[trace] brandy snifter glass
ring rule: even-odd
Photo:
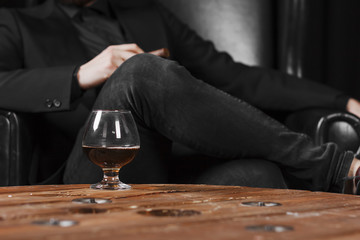
[[[140,142],[137,128],[131,112],[126,110],[93,110],[88,120],[84,134],[82,143],[83,151],[92,162],[102,168],[103,172],[103,179],[98,183],[92,184],[90,188],[95,189],[118,190],[123,190],[131,188],[131,186],[121,182],[119,179],[119,172],[122,167],[132,161],[140,148]]]

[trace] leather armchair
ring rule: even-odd
[[[275,68],[282,71],[299,77],[303,77],[304,68],[302,58],[302,54],[304,46],[303,41],[306,30],[306,18],[308,10],[305,5],[306,0],[297,1],[293,0],[264,1],[260,0],[227,0],[225,5],[221,0],[198,0],[194,1],[180,0],[162,0],[163,4],[173,11],[181,20],[189,25],[205,39],[211,39],[219,50],[228,52],[234,59],[250,65],[256,65]],[[317,144],[331,141],[337,143],[341,150],[349,150],[357,152],[360,144],[360,130],[358,126],[359,119],[351,114],[336,112],[325,109],[309,109],[284,116],[277,113],[273,116],[284,122],[287,126],[295,131],[303,132],[312,137]],[[183,161],[185,157],[196,156],[196,161],[190,157],[189,162],[198,162],[199,158],[195,153],[181,145],[174,143],[173,152],[175,156]],[[181,174],[186,171],[192,171],[186,167]]]
[[[252,65],[258,65],[277,68],[293,74],[301,73],[301,61],[295,61],[302,56],[297,54],[301,39],[301,20],[305,13],[297,10],[299,1],[293,1],[285,0],[281,1],[245,0],[227,0],[226,4],[221,0],[160,0],[163,4],[171,10],[182,20],[190,26],[206,39],[211,39],[219,49],[230,53],[234,59]],[[3,110],[0,113],[0,186],[29,184],[29,167],[31,163],[31,155],[33,150],[32,141],[32,134],[30,130],[28,116]],[[317,143],[321,143],[325,141],[335,141],[344,149],[358,150],[360,135],[359,120],[352,115],[341,113],[335,116],[322,113],[313,119],[309,127],[301,130],[313,136]],[[0,4],[8,6],[29,6],[37,3],[41,0],[28,0],[18,1],[0,0]],[[191,151],[178,144],[174,144],[174,156],[178,158],[195,154]],[[288,121],[294,126],[304,115],[293,115]],[[274,19],[279,19],[284,23],[292,23],[296,25],[279,24]],[[274,3],[279,4],[279,9],[275,11]],[[273,52],[277,44],[280,52]],[[205,162],[199,161],[200,168]],[[289,21],[290,16],[293,20]]]
[[[30,128],[28,125],[28,119],[23,115],[8,111],[0,110],[0,186],[23,185],[28,184],[29,170],[31,162],[31,146],[31,139]]]

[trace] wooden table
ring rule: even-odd
[[[360,198],[356,196],[315,192],[223,186],[191,185],[133,185],[132,190],[120,191],[112,191],[90,190],[88,185],[56,185],[52,186],[32,186],[6,187],[0,188],[0,239],[54,239],[58,240],[83,239],[154,239],[158,240],[183,239],[189,240],[196,239],[252,239],[256,240],[269,239],[360,239]],[[89,203],[78,203],[73,200],[85,197]]]

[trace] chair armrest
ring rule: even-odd
[[[0,186],[23,185],[28,184],[28,179],[30,170],[31,158],[31,138],[25,117],[20,114],[4,110],[0,110]]]
[[[304,133],[313,138],[314,142],[318,145],[328,142],[333,142],[337,144],[340,151],[344,151],[349,150],[355,153],[358,151],[360,143],[360,119],[354,115],[344,112],[337,112],[326,109],[310,109],[306,110],[300,111],[291,114],[286,120],[285,123],[291,130]]]
[[[355,153],[359,153],[360,135],[360,119],[354,115],[347,113],[333,113],[322,117],[319,121],[316,129],[315,136],[315,143],[319,145],[328,142],[336,142],[341,150],[350,150]]]

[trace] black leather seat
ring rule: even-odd
[[[252,65],[258,65],[270,67],[276,67],[294,74],[301,72],[301,64],[295,59],[301,57],[295,54],[297,49],[298,43],[301,38],[301,30],[297,27],[302,25],[295,21],[303,17],[304,12],[296,11],[298,1],[292,0],[277,1],[279,9],[274,5],[276,1],[250,0],[229,0],[225,1],[213,0],[161,0],[161,2],[187,23],[201,35],[205,38],[213,40],[218,49],[229,52],[236,60]],[[28,184],[30,163],[32,150],[31,137],[26,116],[21,114],[8,111],[0,111],[0,186]],[[312,134],[316,139],[315,133],[322,134],[317,136],[318,142],[331,140],[340,143],[343,148],[347,146],[358,146],[359,138],[359,133],[356,121],[342,120],[355,117],[343,114],[335,121],[341,121],[348,125],[331,123],[331,128],[326,120],[322,120],[318,131],[310,130],[306,132]],[[4,6],[22,6],[26,7],[36,4],[42,0],[24,0],[18,1],[0,0],[0,4]],[[180,145],[174,144],[174,152],[177,157],[181,157],[194,153]],[[334,130],[343,133],[345,128],[346,135],[328,133],[328,131],[335,132]],[[316,126],[318,120],[324,115],[320,115],[311,126]],[[273,174],[281,174],[278,169],[274,169]],[[291,17],[295,26],[288,24]],[[278,24],[278,19],[287,24]],[[278,44],[278,52],[273,51]],[[199,165],[204,163],[199,160]]]
[[[28,121],[25,116],[13,112],[0,110],[0,181],[0,186],[23,185],[28,183],[29,170],[31,163],[31,145],[31,139],[30,128],[28,125]]]

